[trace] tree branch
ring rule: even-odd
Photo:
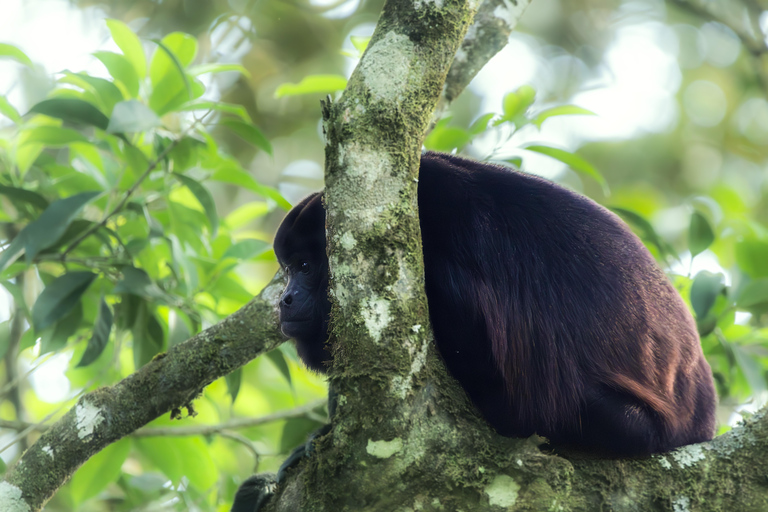
[[[135,431],[161,415],[189,404],[208,384],[240,367],[260,354],[272,349],[285,340],[279,332],[275,304],[284,287],[284,275],[280,271],[262,293],[235,313],[183,343],[175,346],[155,358],[133,374],[113,386],[96,390],[81,397],[76,405],[42,435],[7,473],[0,487],[0,510],[38,511],[86,460],[111,443]]]

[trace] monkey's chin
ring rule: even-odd
[[[281,321],[281,330],[284,335],[290,338],[294,338],[301,337],[311,331],[311,320],[293,320],[291,321]]]

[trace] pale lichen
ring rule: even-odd
[[[369,439],[366,447],[366,451],[368,454],[378,458],[388,458],[401,451],[403,447],[402,439],[398,438],[395,438],[389,441],[380,440],[376,441]]]
[[[0,482],[0,509],[4,512],[29,512],[32,508],[23,500],[21,489],[7,482]]]
[[[91,436],[97,427],[105,420],[101,410],[99,408],[85,400],[82,400],[75,408],[76,425],[78,432],[78,437],[83,440]]]
[[[518,494],[520,489],[520,485],[507,475],[497,475],[490,484],[485,487],[484,492],[488,496],[489,502],[492,506],[506,507],[510,507],[514,506],[518,498]]]

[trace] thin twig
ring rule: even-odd
[[[73,242],[67,249],[62,252],[60,257],[63,262],[69,252],[70,252],[99,229],[105,226],[110,218],[122,210],[130,198],[138,189],[142,183],[149,175],[192,130],[210,114],[213,110],[208,110],[200,119],[196,119],[190,126],[185,129],[180,136],[172,140],[170,144],[151,162],[145,171],[135,183],[128,189],[119,203],[98,223],[92,226]]]

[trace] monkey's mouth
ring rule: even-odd
[[[290,337],[295,337],[299,335],[307,333],[310,329],[311,325],[311,319],[306,319],[298,320],[294,319],[289,321],[281,321],[281,330],[284,335]]]

